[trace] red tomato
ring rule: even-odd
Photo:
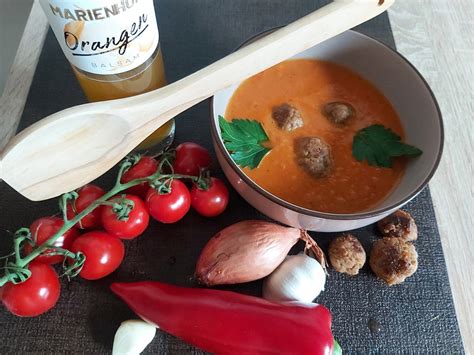
[[[30,225],[30,230],[33,241],[38,245],[42,245],[62,227],[64,223],[62,219],[57,217],[44,217],[36,220]],[[74,227],[67,231],[54,242],[53,246],[65,249],[69,249],[75,238],[80,234]],[[51,249],[47,249],[43,254],[35,258],[35,261],[50,264],[56,264],[63,261],[64,257],[60,255],[49,256],[47,255],[53,251]],[[24,247],[24,251],[26,255],[30,254],[32,250],[32,246],[30,244],[26,243]]]
[[[189,175],[198,176],[201,168],[208,168],[211,164],[212,160],[210,154],[207,149],[195,143],[190,142],[186,142],[179,145],[176,149],[176,157],[173,166],[175,173]]]
[[[74,201],[69,201],[67,207],[67,218],[71,219],[88,207],[91,203],[105,194],[105,191],[101,188],[93,184],[86,185],[78,190],[79,197]],[[82,229],[89,229],[96,228],[100,227],[101,215],[101,211],[103,206],[99,206],[90,213],[85,216],[79,223],[78,221],[78,227]]]
[[[195,184],[192,188],[191,193],[191,205],[198,213],[206,217],[213,217],[222,213],[227,207],[229,199],[229,193],[227,188],[223,182],[216,178],[212,177],[210,187],[206,190],[199,189]]]
[[[157,171],[158,166],[158,162],[154,158],[147,156],[142,156],[139,162],[124,173],[121,179],[121,182],[124,183],[140,178],[147,177],[153,174]],[[149,188],[149,184],[146,182],[132,187],[126,190],[129,194],[138,196],[144,199]]]
[[[99,279],[108,275],[117,269],[123,260],[125,252],[124,246],[121,240],[106,233],[101,231],[92,231],[79,236],[72,244],[71,251],[75,253],[81,251],[86,257],[83,267],[80,273],[81,277],[88,280],[94,280]]]
[[[130,212],[127,220],[119,220],[117,216],[113,211],[113,206],[104,206],[102,213],[102,224],[104,228],[109,234],[122,239],[132,239],[137,237],[145,231],[149,222],[149,215],[145,203],[137,196],[126,194],[125,198],[134,202],[134,207]],[[112,201],[120,201],[121,197],[115,197],[109,200]]]
[[[150,188],[147,194],[146,203],[151,216],[156,220],[163,223],[173,223],[183,218],[190,209],[191,199],[189,191],[185,184],[178,180],[174,179],[171,183],[171,193],[159,194],[155,189]]]
[[[32,261],[29,265],[29,269],[32,273],[29,279],[16,285],[10,282],[5,285],[2,289],[2,301],[6,308],[12,313],[18,316],[25,317],[33,317],[44,313],[54,307],[58,300],[60,295],[60,284],[56,273],[51,266],[40,262]]]

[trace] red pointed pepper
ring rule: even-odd
[[[302,304],[298,303],[284,304],[275,303],[259,298],[227,291],[196,288],[185,288],[149,281],[133,283],[112,283],[111,290],[125,301],[136,314],[145,320],[155,324],[162,330],[180,338],[187,342],[204,350],[217,354],[332,354],[334,342],[331,330],[331,315],[324,306],[313,304]]]

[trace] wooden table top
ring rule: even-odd
[[[474,54],[474,29],[473,20],[469,16],[470,0],[458,0],[454,3],[443,0],[399,0],[389,11],[389,17],[398,51],[414,64],[426,79],[436,96],[442,112],[445,126],[445,144],[443,157],[437,172],[430,183],[431,192],[438,223],[457,315],[464,344],[467,353],[474,353],[474,331],[470,321],[474,319],[474,309],[470,304],[474,290],[474,279],[469,275],[472,270],[471,262],[474,258],[474,243],[469,241],[474,189],[472,155],[474,138],[472,119],[474,92],[472,85],[474,78],[473,62]],[[0,99],[0,148],[4,146],[10,137],[14,134],[20,119],[48,27],[47,21],[38,3],[34,2],[32,9],[3,93]]]

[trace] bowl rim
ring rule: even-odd
[[[371,211],[363,212],[342,214],[316,211],[293,204],[265,190],[247,176],[234,161],[225,147],[218,133],[218,129],[214,115],[214,95],[209,99],[211,124],[211,133],[213,140],[224,158],[238,176],[257,193],[273,202],[294,212],[313,217],[336,220],[350,220],[374,217],[391,211],[408,202],[421,192],[427,185],[438,168],[444,148],[444,128],[442,114],[439,105],[433,92],[428,83],[412,63],[401,54],[386,44],[363,33],[353,30],[347,30],[354,34],[383,47],[403,60],[414,72],[421,80],[429,94],[436,108],[440,133],[440,143],[435,162],[426,178],[410,193],[403,198],[398,200],[385,208],[377,208]],[[277,27],[265,30],[251,37],[238,46],[236,50],[261,37],[276,30],[282,26]]]

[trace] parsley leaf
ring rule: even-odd
[[[269,140],[261,124],[255,120],[241,119],[234,119],[229,122],[223,117],[219,115],[219,124],[223,141],[226,148],[235,162],[243,168],[248,167],[252,169],[256,168],[265,155],[270,151],[270,149],[261,144]]]
[[[353,156],[359,161],[367,160],[368,164],[372,166],[384,167],[388,168],[392,167],[392,158],[402,156],[417,156],[422,154],[421,150],[413,146],[403,143],[398,135],[390,129],[379,124],[375,124],[358,131],[353,139],[352,150]]]

